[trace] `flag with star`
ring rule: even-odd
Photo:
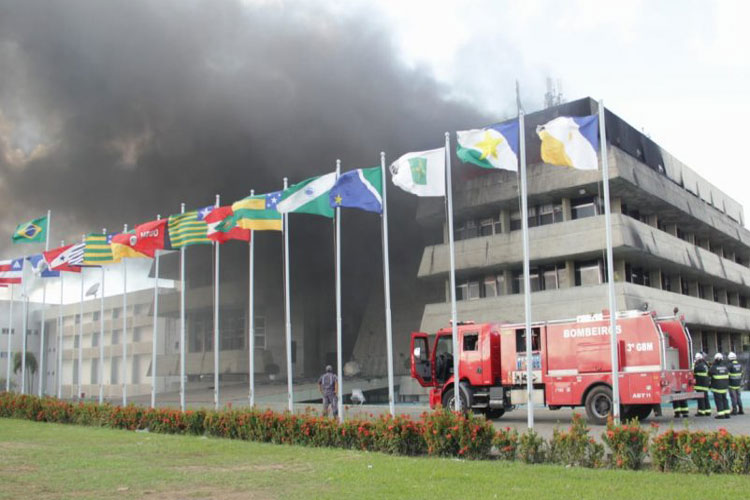
[[[11,238],[13,243],[30,243],[45,242],[48,223],[47,215],[18,225]]]
[[[112,251],[111,243],[113,238],[117,233],[111,233],[107,234],[99,233],[91,233],[85,236],[84,243],[85,243],[83,261],[83,266],[98,266],[106,264],[111,264],[115,262]]]
[[[23,267],[24,258],[19,259],[5,260],[0,261],[0,284],[8,285],[9,284],[20,284],[22,281],[23,271],[24,265]]]
[[[509,122],[490,126],[482,129],[476,129],[457,132],[457,157],[465,163],[471,163],[484,168],[518,171],[519,123],[516,119]]]
[[[363,210],[382,214],[382,171],[380,166],[369,168],[359,169],[341,174],[330,191],[329,202],[331,207],[357,208]]]
[[[334,212],[329,203],[329,192],[337,180],[335,172],[316,177],[310,178],[289,187],[283,191],[281,200],[277,206],[277,211],[283,214],[290,213],[302,213],[325,216],[331,218],[334,216]]]
[[[236,227],[239,228],[257,231],[267,230],[282,231],[282,216],[276,208],[281,199],[282,194],[281,191],[277,191],[265,194],[249,196],[232,204],[233,215],[225,219],[217,226],[216,231],[227,232]]]
[[[198,244],[210,244],[211,242],[207,235],[208,226],[204,218],[213,210],[214,206],[207,206],[200,209],[170,216],[168,220],[168,229],[172,247],[177,248]]]

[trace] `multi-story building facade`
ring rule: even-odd
[[[606,112],[616,296],[618,309],[651,309],[663,316],[679,309],[691,331],[695,348],[711,353],[750,350],[750,233],[744,226],[743,207],[612,113]],[[535,127],[557,116],[582,116],[597,113],[597,102],[587,98],[527,115],[526,121],[532,320],[543,321],[602,311],[607,308],[605,233],[602,198],[601,171],[582,171],[542,164]],[[517,177],[513,172],[479,170],[468,165],[454,167],[454,226],[459,320],[519,322],[524,321],[520,201]],[[445,289],[445,300],[426,305],[421,322],[422,331],[431,332],[448,324],[450,317],[448,238],[442,206],[426,200],[419,205],[418,220],[438,235],[442,224],[442,242],[425,247],[417,277]]]

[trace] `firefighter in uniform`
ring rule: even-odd
[[[702,353],[698,352],[695,355],[693,370],[695,381],[694,389],[701,394],[697,401],[698,407],[696,415],[697,417],[711,416],[711,408],[709,396],[709,392],[711,383],[711,379],[709,375],[709,368]]]
[[[730,412],[727,398],[727,394],[729,386],[729,370],[727,366],[723,361],[723,356],[720,352],[715,354],[713,363],[709,371],[711,382],[710,388],[714,398],[714,402],[717,410],[717,414],[715,418],[722,419],[726,419],[730,418]]]
[[[741,398],[742,366],[737,360],[737,355],[733,352],[728,353],[729,369],[729,391],[732,409],[731,410],[731,415],[744,414]]]

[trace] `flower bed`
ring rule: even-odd
[[[496,431],[490,422],[481,417],[442,410],[422,414],[419,419],[387,415],[342,422],[310,412],[302,414],[276,413],[269,410],[228,408],[220,411],[181,411],[167,408],[153,409],[131,405],[124,407],[107,404],[68,402],[56,399],[2,392],[0,396],[0,417],[131,430],[147,430],[158,433],[196,435],[261,442],[318,447],[333,447],[411,456],[426,455],[474,459],[519,460],[526,463],[551,463],[574,466],[619,468],[637,470],[646,466],[649,458],[654,469],[665,472],[727,473],[750,474],[750,436],[733,436],[723,429],[714,432],[682,430],[657,433],[658,425],[645,430],[635,420],[616,426],[610,421],[602,437],[603,445],[595,441],[582,417],[575,415],[568,431],[557,429],[549,441],[530,430],[523,433],[507,428]]]

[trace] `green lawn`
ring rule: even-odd
[[[229,499],[252,498],[429,498],[434,500],[446,498],[594,498],[598,500],[618,498],[711,498],[719,491],[722,498],[744,498],[750,488],[750,478],[733,476],[707,476],[599,470],[443,459],[395,457],[373,453],[285,446],[193,437],[164,435],[0,419],[0,498],[214,498]]]

